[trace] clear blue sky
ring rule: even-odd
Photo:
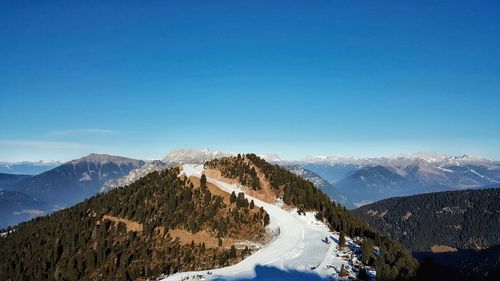
[[[288,159],[314,155],[375,156],[428,151],[452,154],[476,154],[500,159],[500,1],[494,1],[226,1],[204,1],[3,1],[0,10],[0,160],[51,159],[69,160],[91,152],[99,152],[144,158],[162,158],[172,147],[209,148],[235,152],[277,153]]]

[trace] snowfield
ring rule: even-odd
[[[341,265],[352,267],[352,264],[359,262],[355,253],[360,248],[349,239],[347,239],[349,246],[341,251],[337,248],[338,235],[331,233],[326,225],[316,220],[314,213],[309,212],[304,215],[299,215],[296,209],[288,211],[283,209],[276,205],[267,203],[247,195],[247,200],[254,200],[256,206],[265,208],[270,217],[270,224],[267,229],[276,235],[272,241],[240,262],[234,265],[217,269],[194,272],[185,272],[174,274],[161,280],[165,281],[182,280],[303,280],[324,280],[337,279]],[[242,191],[238,186],[226,183],[207,177],[208,182],[212,183],[221,189],[229,193]],[[184,173],[188,176],[202,177],[203,165],[188,164],[183,166]],[[352,256],[352,263],[348,260]],[[374,277],[375,272],[370,272]],[[348,271],[353,274],[352,270]]]

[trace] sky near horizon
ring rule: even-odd
[[[500,1],[334,1],[146,1],[3,1],[0,12],[0,161],[42,160],[69,160],[93,152],[113,154],[137,158],[160,159],[172,148],[208,148],[232,152],[277,153],[285,159],[297,159],[308,155],[381,156],[427,151],[456,155],[471,154],[500,159]]]

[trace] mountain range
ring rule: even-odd
[[[109,280],[237,280],[261,274],[262,264],[275,272],[265,276],[266,280],[324,280],[334,278],[373,280],[376,275],[379,280],[407,280],[416,276],[417,264],[407,250],[354,216],[342,206],[334,203],[311,183],[279,166],[270,164],[253,154],[248,154],[211,160],[203,164],[185,164],[149,173],[131,184],[95,195],[82,202],[44,217],[25,222],[0,233],[0,280]]]
[[[350,209],[385,198],[431,192],[493,186],[500,181],[500,162],[484,158],[464,155],[459,157],[445,156],[429,153],[420,153],[410,156],[387,157],[377,158],[311,157],[302,160],[292,161],[281,160],[277,154],[260,155],[265,159],[283,167],[311,182],[336,202]],[[5,221],[18,222],[32,217],[28,216],[13,215],[13,213],[42,214],[75,204],[99,192],[106,192],[117,187],[127,185],[152,172],[183,163],[201,163],[214,159],[234,155],[230,153],[206,149],[202,150],[176,149],[167,154],[162,160],[145,161],[116,156],[94,154],[62,164],[54,168],[36,175],[24,175],[0,174],[0,190],[18,192],[31,199],[19,204],[15,211],[5,209],[4,216],[13,216]],[[58,162],[21,162],[15,165],[10,162],[9,167],[24,167],[20,164],[41,166],[46,168]],[[9,195],[9,202],[20,196],[4,193],[0,197]],[[24,212],[24,210],[37,210],[40,212]],[[29,202],[37,202],[31,206]],[[40,204],[45,204],[42,210]]]
[[[375,201],[396,196],[402,196],[422,193],[488,187],[500,183],[500,162],[485,158],[465,155],[461,156],[447,156],[431,153],[419,153],[409,156],[386,157],[376,158],[316,157],[310,157],[296,161],[286,161],[280,160],[273,156],[273,162],[283,166],[298,165],[320,176],[332,185],[325,187],[334,191],[323,190],[328,194],[335,192],[344,198],[344,204],[348,207],[360,206]]]
[[[35,175],[52,169],[64,163],[63,162],[57,161],[23,161],[21,162],[0,162],[0,173],[17,174]]]
[[[74,205],[100,192],[107,192],[118,187],[126,186],[155,171],[159,171],[183,163],[200,163],[220,157],[228,156],[231,154],[206,149],[200,150],[176,149],[167,154],[163,160],[146,161],[117,156],[93,153],[79,159],[72,160],[66,163],[41,161],[35,162],[4,163],[4,167],[8,167],[8,171],[13,173],[0,173],[0,202],[4,202],[0,207],[0,212],[3,216],[0,220],[0,228],[15,224],[42,215],[48,214],[56,210]],[[14,174],[23,171],[34,172],[38,170],[43,172],[35,175],[26,174]]]
[[[367,233],[377,236],[370,227],[362,226],[365,220],[381,232],[401,242],[415,252],[431,251],[435,245],[439,251],[452,249],[457,251],[457,259],[465,256],[462,271],[467,272],[469,280],[477,277],[472,270],[478,262],[488,265],[480,270],[487,271],[497,265],[487,260],[498,256],[496,248],[488,249],[500,243],[496,228],[500,223],[498,189],[487,189],[488,186],[498,186],[500,181],[500,165],[498,161],[470,156],[451,157],[432,154],[377,158],[310,157],[299,161],[284,161],[274,154],[266,155],[272,164],[266,162],[254,154],[244,155],[207,150],[174,150],[161,160],[146,161],[102,154],[92,154],[63,164],[37,175],[9,174],[0,174],[0,228],[9,226],[77,204],[93,196],[101,196],[113,192],[113,196],[99,198],[112,198],[118,194],[121,201],[127,195],[127,187],[145,181],[161,189],[153,180],[158,175],[169,169],[205,166],[207,175],[232,184],[240,184],[238,188],[249,186],[244,190],[259,200],[269,200],[297,206],[301,208],[322,210],[316,218],[353,235],[359,235],[360,227]],[[345,222],[337,216],[351,216],[341,205],[352,209],[364,204],[353,212],[363,220],[351,219],[359,226],[345,229]],[[127,204],[126,210],[115,212],[114,217],[135,216],[134,209]],[[422,194],[403,198],[397,197],[366,205],[372,201],[398,196],[413,194]],[[74,209],[70,208],[65,219],[69,220]],[[477,248],[488,248],[476,255]],[[455,190],[451,192],[433,193],[433,191]],[[477,190],[463,190],[467,188],[477,188]],[[180,197],[188,198],[188,192]],[[338,203],[330,205],[330,199]],[[154,215],[145,209],[146,215]],[[144,274],[137,268],[139,275]]]

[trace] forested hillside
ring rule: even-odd
[[[339,231],[353,237],[358,236],[372,240],[381,248],[381,255],[376,258],[377,278],[381,280],[403,280],[415,277],[417,267],[417,263],[406,249],[349,213],[347,209],[331,201],[329,197],[309,182],[279,166],[270,164],[254,154],[248,154],[243,156],[231,157],[209,161],[205,163],[206,168],[219,170],[223,176],[233,179],[237,179],[243,183],[242,178],[246,183],[255,181],[249,179],[263,176],[273,189],[277,195],[286,204],[304,210],[318,210],[317,217],[328,223],[332,229]],[[246,167],[241,169],[241,163],[245,163]],[[252,170],[255,170],[255,177],[253,174]]]
[[[413,251],[427,251],[438,250],[438,246],[444,246],[462,249],[468,249],[485,248],[500,244],[500,189],[495,189],[454,191],[425,194],[387,199],[352,210],[358,216],[376,228],[402,243]]]
[[[6,229],[0,238],[0,280],[133,280],[140,277],[151,278],[179,271],[208,269],[223,266],[237,261],[250,253],[249,248],[237,249],[232,242],[247,240],[259,241],[263,237],[266,214],[264,210],[257,208],[241,196],[232,197],[212,194],[205,178],[196,181],[178,177],[179,170],[174,168],[159,172],[154,172],[128,186],[116,189],[105,194],[95,196],[73,207],[18,225],[12,229]]]

